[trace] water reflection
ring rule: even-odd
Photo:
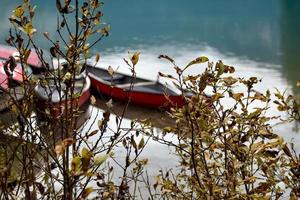
[[[110,110],[112,114],[116,115],[117,116],[122,116],[123,114],[126,119],[132,120],[136,120],[140,121],[147,120],[155,127],[162,129],[167,126],[173,125],[174,124],[174,120],[173,120],[165,113],[158,110],[130,104],[128,106],[126,102],[113,101],[113,106],[114,107],[110,108],[106,105],[109,100],[106,96],[106,98],[102,97],[99,95],[94,95],[97,97],[97,101],[94,107],[103,110]]]
[[[194,50],[199,54],[204,47],[212,47],[222,54],[246,60],[271,64],[260,67],[269,68],[275,65],[280,69],[290,84],[294,85],[294,82],[297,78],[298,66],[300,62],[298,56],[300,40],[298,37],[300,30],[298,21],[300,17],[299,12],[300,6],[298,1],[294,0],[289,1],[279,0],[266,1],[252,0],[215,1],[199,0],[192,0],[187,3],[180,0],[151,1],[145,0],[121,0],[109,1],[105,0],[104,13],[104,21],[110,24],[112,28],[110,36],[94,48],[103,54],[108,53],[112,54],[117,53],[121,49],[125,52],[129,49],[141,49],[152,47],[151,50],[156,50],[163,46],[169,46],[179,49],[183,52],[187,50]],[[36,14],[38,18],[34,21],[39,31],[35,39],[44,49],[48,49],[49,43],[43,38],[42,33],[46,30],[52,37],[57,37],[56,31],[57,13],[55,9],[55,3],[51,1],[31,1],[37,5]],[[4,0],[1,5],[0,39],[3,43],[8,34],[10,25],[8,19],[11,14],[11,10],[21,2]],[[163,49],[152,52],[156,57],[159,53],[170,54],[174,53],[169,49]],[[249,71],[253,71],[256,66],[250,66]],[[276,87],[283,83],[274,81]],[[153,71],[157,71],[156,66],[152,66]],[[232,63],[236,66],[240,63]]]
[[[288,80],[289,84],[293,86],[293,92],[300,95],[300,91],[299,87],[296,87],[296,81],[300,79],[300,36],[300,22],[299,24],[300,16],[300,1],[294,0],[288,1],[282,1],[281,5],[282,9],[281,20],[281,39],[282,61],[282,72],[284,77]]]
[[[228,54],[232,53],[237,56],[243,56],[253,60],[266,62],[277,63],[281,62],[278,58],[280,39],[279,28],[280,12],[280,0],[275,0],[262,2],[258,0],[244,0],[220,1],[192,0],[187,3],[180,0],[155,0],[151,1],[145,0],[121,0],[109,1],[105,0],[104,13],[104,21],[110,24],[112,28],[111,35],[95,48],[99,51],[118,46],[127,48],[139,45],[182,44],[208,45],[218,49],[222,53]],[[55,3],[52,1],[32,1],[32,3],[37,5],[36,14],[38,17],[35,22],[39,31],[36,39],[41,46],[46,49],[49,44],[42,38],[42,32],[47,31],[52,36],[57,36],[56,31],[57,13],[55,10]],[[7,19],[11,14],[11,10],[19,3],[5,0],[1,4],[1,29],[0,38],[2,42],[8,34],[9,24]]]

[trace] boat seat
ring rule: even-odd
[[[134,83],[134,87],[143,86],[154,85],[155,83],[156,82],[147,81],[145,82]],[[124,89],[129,89],[131,85],[131,83],[127,83],[125,84],[121,84],[117,86],[121,88]]]
[[[110,76],[106,76],[100,77],[104,80],[110,82],[111,81],[115,82],[118,81],[118,82],[122,81],[127,77],[125,75],[119,74],[115,74],[117,75]]]

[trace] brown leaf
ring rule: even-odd
[[[243,96],[244,98],[244,94],[242,93],[234,93],[233,95],[232,93],[232,97],[237,101],[240,101]]]
[[[138,52],[136,52],[132,55],[131,60],[131,61],[134,67],[138,62],[139,60],[139,54],[141,53]]]
[[[159,55],[158,58],[161,59],[165,59],[169,61],[174,64],[174,60],[168,56],[166,55]]]
[[[90,137],[98,133],[98,130],[95,130],[93,131],[86,136],[89,137]]]
[[[75,143],[75,140],[72,138],[67,138],[62,141],[64,142],[62,142],[65,147],[69,146]]]
[[[97,63],[100,59],[100,55],[101,54],[97,53],[95,59],[95,60]]]

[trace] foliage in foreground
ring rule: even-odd
[[[94,118],[90,119],[92,124],[85,124],[85,128],[77,129],[79,117],[82,113],[73,101],[79,94],[73,94],[76,74],[83,69],[91,47],[98,43],[102,38],[108,35],[108,28],[101,26],[101,11],[102,3],[96,0],[74,1],[56,1],[59,14],[57,33],[60,38],[58,42],[52,40],[48,33],[43,34],[51,43],[51,63],[44,59],[43,51],[37,47],[33,39],[36,32],[33,24],[34,8],[28,0],[24,0],[24,3],[15,9],[11,20],[15,28],[10,33],[9,43],[19,50],[22,68],[28,67],[26,61],[32,47],[38,53],[44,65],[49,67],[41,78],[25,77],[27,81],[22,86],[25,96],[21,103],[15,102],[13,95],[11,109],[16,115],[15,124],[2,131],[7,135],[13,135],[16,143],[4,145],[0,152],[2,157],[0,177],[1,199],[100,199],[137,199],[141,198],[160,199],[278,199],[289,196],[291,200],[300,197],[300,159],[291,145],[286,144],[282,138],[273,132],[271,124],[277,117],[269,116],[267,112],[274,102],[280,111],[289,111],[290,117],[299,120],[299,103],[291,96],[286,97],[278,92],[276,94],[277,100],[271,101],[271,95],[269,91],[262,93],[254,89],[259,79],[253,77],[246,79],[234,77],[234,67],[225,65],[220,61],[215,64],[209,63],[207,57],[200,57],[192,61],[182,69],[169,56],[159,56],[173,64],[178,76],[167,75],[162,73],[159,75],[171,79],[181,92],[186,102],[184,107],[170,110],[169,115],[175,120],[175,125],[165,128],[162,133],[154,135],[147,123],[139,125],[135,120],[128,127],[124,127],[123,122],[125,108],[123,114],[112,117],[113,110],[109,101],[109,108],[101,114],[101,119]],[[179,170],[162,171],[156,178],[155,182],[151,183],[151,177],[147,177],[146,169],[147,159],[138,158],[151,137],[159,142],[174,147],[179,158]],[[54,78],[58,88],[69,94],[71,104],[66,103],[64,112],[58,119],[51,116],[51,105],[45,110],[43,122],[38,121],[37,111],[30,108],[37,100],[33,90],[38,81],[46,84],[49,77]],[[185,75],[185,70],[194,65],[208,62],[208,66],[201,75]],[[50,69],[53,58],[66,60],[68,68],[63,71]],[[125,61],[135,77],[135,66],[138,60],[138,53],[131,56],[131,62]],[[164,136],[169,133],[173,133],[178,137],[178,142],[170,141]],[[115,156],[113,153],[119,145],[123,148],[122,155]],[[75,16],[75,27],[68,21]],[[97,39],[89,44],[92,35]],[[115,121],[116,126],[110,126],[111,121]],[[108,160],[113,162],[115,166],[109,165]],[[95,97],[90,100],[95,104]],[[19,171],[14,171],[16,164]],[[114,71],[109,68],[112,76]],[[98,54],[95,60],[99,60]]]
[[[178,145],[167,140],[162,136],[155,136],[157,140],[176,147],[176,153],[180,159],[179,173],[173,172],[162,173],[158,182],[161,186],[164,197],[172,199],[274,199],[286,198],[295,199],[300,198],[300,160],[293,147],[285,143],[282,137],[274,133],[271,125],[280,118],[273,116],[269,116],[268,109],[275,104],[280,111],[288,111],[292,119],[297,119],[299,105],[293,96],[284,97],[278,90],[275,94],[277,99],[272,102],[270,90],[262,93],[255,89],[256,84],[261,81],[254,77],[247,79],[234,77],[235,68],[224,64],[219,60],[215,65],[211,62],[202,74],[183,76],[184,71],[192,65],[207,61],[207,57],[200,57],[191,62],[184,68],[179,68],[169,56],[160,56],[160,58],[166,59],[173,64],[178,76],[176,78],[170,75],[160,74],[163,76],[172,79],[186,99],[186,105],[182,108],[171,110],[170,115],[176,122],[176,126],[164,128],[165,133],[172,132],[178,137]],[[205,92],[210,92],[210,97],[204,96]]]

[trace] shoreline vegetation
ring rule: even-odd
[[[130,95],[135,85],[136,67],[139,63],[139,52],[129,53],[129,58],[124,58],[124,62],[132,73],[127,102],[119,103],[109,98],[103,101],[96,95],[89,98],[90,104],[80,100],[86,90],[88,77],[86,66],[91,55],[91,49],[109,35],[110,27],[102,21],[102,14],[103,3],[98,0],[56,0],[56,7],[58,14],[56,35],[49,35],[48,31],[42,34],[49,43],[50,60],[45,56],[46,52],[38,47],[35,41],[35,35],[39,33],[34,24],[36,7],[28,0],[23,0],[13,11],[9,19],[12,25],[6,42],[18,50],[17,60],[13,55],[3,62],[4,75],[9,83],[6,89],[1,88],[1,93],[9,96],[8,104],[9,114],[1,112],[1,116],[7,124],[1,124],[1,137],[10,140],[3,139],[0,148],[0,199],[47,199],[62,200],[105,199],[271,199],[288,199],[295,200],[300,198],[300,158],[292,143],[285,142],[283,138],[275,133],[271,124],[300,122],[299,98],[277,90],[274,94],[269,91],[258,91],[255,86],[262,81],[256,77],[244,78],[235,76],[235,67],[227,65],[220,60],[214,63],[203,55],[179,67],[174,59],[166,55],[158,55],[159,59],[170,64],[176,75],[160,72],[159,76],[169,79],[180,93],[184,103],[181,107],[173,107],[163,112],[130,105]],[[156,142],[170,148],[178,161],[176,168],[159,170],[155,177],[150,177],[147,168],[149,160],[144,153],[149,142]],[[33,51],[37,54],[42,69],[37,75],[22,73],[22,81],[17,83],[24,95],[20,101],[15,100],[15,85],[11,84],[16,71],[16,66],[21,66],[23,72],[30,68],[29,59]],[[282,112],[283,116],[271,116],[267,113],[271,106]],[[202,74],[186,74],[187,70],[194,67],[202,68]],[[107,70],[112,79],[116,71],[110,65]],[[96,63],[101,61],[101,56],[98,52],[95,56]],[[95,112],[89,112],[96,107],[101,107]],[[126,122],[126,118],[131,118],[130,124]],[[149,120],[140,117],[145,114]],[[162,162],[172,162],[167,158]],[[175,137],[169,138],[170,133]],[[53,63],[57,59],[57,66]]]

